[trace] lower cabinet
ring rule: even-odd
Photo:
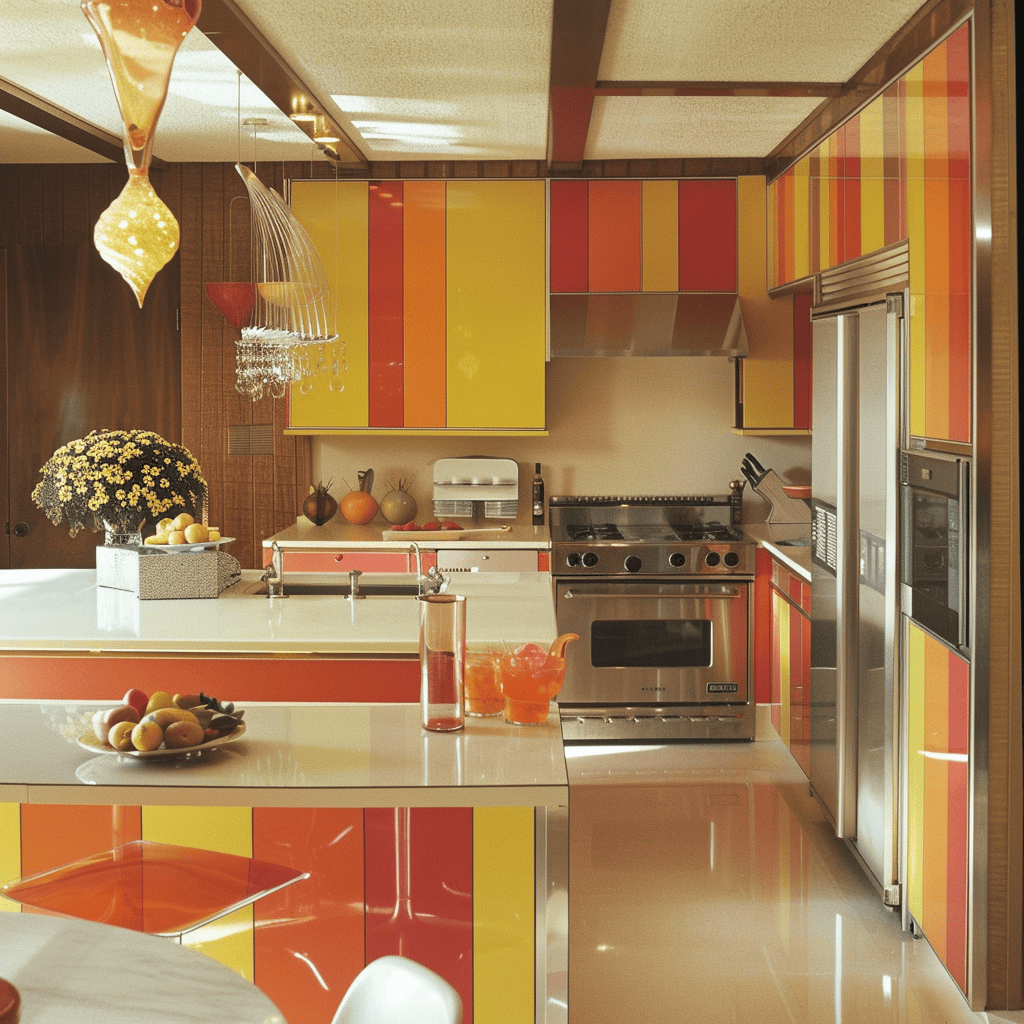
[[[770,589],[771,637],[770,686],[773,724],[805,773],[809,776],[811,690],[810,685],[810,641],[811,637],[810,606],[811,586],[773,559]]]

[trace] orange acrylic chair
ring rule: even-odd
[[[278,864],[235,855],[139,840],[73,862],[51,870],[0,885],[0,893],[27,906],[65,916],[99,922],[180,940],[183,935],[310,875]]]

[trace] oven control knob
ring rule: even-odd
[[[721,558],[720,553],[712,551],[706,555],[705,560],[706,565],[710,567],[716,567],[720,564]]]
[[[569,567],[575,567],[579,564],[580,560],[579,554],[576,552],[571,552],[566,555],[566,565]]]
[[[582,554],[582,565],[589,568],[596,566],[599,560],[597,552],[589,551]]]
[[[724,564],[729,567],[735,567],[739,564],[740,558],[738,553],[734,552],[727,552],[723,558]]]
[[[636,555],[628,555],[624,561],[624,568],[631,573],[635,573],[641,570],[642,564],[640,557]]]
[[[677,568],[682,568],[686,563],[686,555],[681,552],[673,552],[669,557],[669,562],[672,567]]]

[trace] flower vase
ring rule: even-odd
[[[143,542],[142,538],[141,525],[137,528],[120,527],[105,523],[105,529],[104,546],[118,546],[141,547]]]

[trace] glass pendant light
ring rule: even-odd
[[[82,0],[82,10],[99,37],[124,126],[124,141],[129,180],[120,194],[101,216],[94,231],[94,242],[101,257],[119,272],[133,290],[140,308],[153,277],[173,257],[179,242],[179,227],[172,213],[157,196],[148,177],[156,125],[166,99],[172,65],[180,45],[199,17],[202,0]]]

